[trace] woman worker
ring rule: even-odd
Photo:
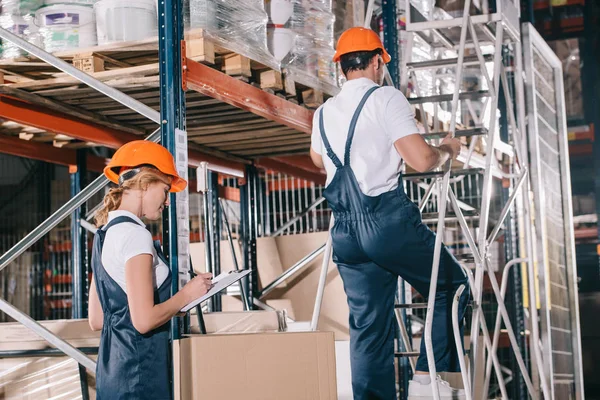
[[[211,274],[199,274],[171,298],[171,271],[158,243],[154,241],[141,218],[154,221],[161,217],[163,209],[169,205],[169,192],[179,192],[185,189],[187,182],[178,176],[172,155],[161,145],[147,141],[132,141],[121,147],[104,170],[106,177],[119,186],[106,193],[103,207],[96,215],[97,231],[94,241],[92,261],[93,276],[89,296],[89,325],[94,330],[102,330],[96,372],[97,399],[172,399],[170,377],[169,322],[185,305],[206,293],[211,285]]]

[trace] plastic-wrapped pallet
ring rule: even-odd
[[[187,0],[184,6],[186,14],[184,19],[187,26],[191,29],[202,28],[206,37],[210,38],[213,43],[277,70],[279,70],[279,64],[267,49],[267,22],[268,18],[265,9],[263,0]]]
[[[292,0],[293,12],[287,26],[294,34],[293,45],[289,53],[282,61],[282,66],[286,68],[290,76],[295,80],[310,87],[321,90],[330,94],[335,94],[339,89],[337,65],[331,60],[335,54],[334,45],[334,30],[335,16],[332,12],[331,0]]]
[[[0,3],[0,27],[4,28],[12,33],[16,34],[36,45],[40,45],[40,39],[37,26],[34,23],[34,18],[33,13],[43,4],[42,0],[2,0]],[[26,55],[26,53],[15,45],[7,41],[3,41],[2,46],[2,59],[11,59]]]

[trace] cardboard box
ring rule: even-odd
[[[95,347],[99,346],[100,336],[101,332],[91,330],[87,319],[79,319],[75,320],[37,321],[43,326],[51,332],[76,347]],[[20,323],[2,323],[0,326],[0,350],[35,350],[54,347]]]
[[[203,399],[220,400],[240,399],[253,400],[337,400],[334,337],[332,332],[307,332],[305,333],[267,333],[224,335],[194,335],[180,340],[178,344],[180,352],[175,359],[179,359],[179,369],[175,374],[180,383],[180,389],[175,391],[181,400]]]
[[[286,330],[286,319],[285,312],[279,311],[249,311],[247,312],[221,312],[207,313],[203,314],[206,330],[208,334],[245,333],[272,332],[281,332]],[[192,333],[200,333],[197,316],[193,313],[191,317],[191,329]]]

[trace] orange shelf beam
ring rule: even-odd
[[[5,97],[0,94],[0,117],[11,121],[45,130],[50,132],[63,134],[87,142],[91,142],[115,149],[130,141],[142,139],[137,135],[120,131],[95,124],[75,118],[62,115],[43,107]],[[191,149],[188,151],[189,165],[198,166],[204,161],[217,165],[244,171],[245,164],[223,159]]]
[[[15,156],[23,157],[65,166],[77,165],[76,156],[76,151],[74,150],[54,147],[54,146],[36,142],[28,141],[5,135],[0,135],[0,152]],[[106,164],[106,160],[88,153],[87,160],[87,166],[89,170],[96,172],[101,172]]]

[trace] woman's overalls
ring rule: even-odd
[[[104,269],[101,258],[104,241],[107,230],[120,223],[137,223],[129,217],[122,216],[114,219],[97,231],[94,240],[92,266],[98,295],[104,315],[103,325],[97,362],[96,377],[97,400],[129,399],[148,399],[167,400],[172,399],[170,377],[169,322],[142,336],[136,329],[132,323],[126,294]],[[155,304],[162,303],[170,297],[171,274],[155,292]],[[154,243],[157,254],[167,265],[159,243]]]
[[[350,164],[351,147],[357,121],[368,98],[380,86],[375,86],[366,92],[352,118],[347,137],[343,165],[332,149],[325,133],[323,118],[323,106],[320,111],[320,132],[327,154],[337,169],[334,177],[323,193],[333,212],[335,223],[331,231],[333,247],[333,257],[343,281],[350,312],[349,322],[353,391],[355,399],[396,399],[394,364],[394,335],[395,331],[394,304],[398,275],[404,279],[421,294],[428,296],[434,249],[435,235],[422,221],[419,209],[405,194],[400,173],[397,189],[375,196],[368,196],[362,193]],[[441,258],[433,324],[432,338],[437,370],[454,372],[459,371],[458,357],[453,338],[451,312],[453,294],[461,284],[467,284],[467,279],[456,259],[443,246]],[[421,341],[421,354],[417,363],[417,370],[428,371],[424,341]],[[463,318],[469,296],[469,290],[464,290],[459,309],[459,320]],[[358,134],[374,134],[366,131]]]

